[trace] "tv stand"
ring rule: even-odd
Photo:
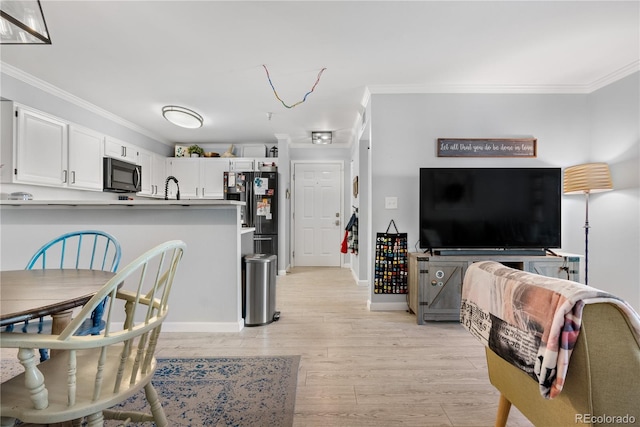
[[[462,285],[464,275],[468,266],[475,262],[489,260],[500,262],[509,267],[546,276],[579,281],[579,256],[566,254],[558,255],[545,255],[544,251],[535,255],[516,253],[504,250],[495,252],[477,251],[471,253],[454,250],[455,254],[444,254],[409,253],[408,286],[408,298],[410,311],[417,315],[417,324],[423,324],[427,321],[459,321]]]
[[[447,256],[478,256],[476,255],[485,256],[545,256],[547,251],[543,248],[539,249],[535,248],[533,249],[436,249],[431,251],[434,255]]]

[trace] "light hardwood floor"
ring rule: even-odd
[[[483,346],[456,322],[442,322],[417,325],[415,316],[407,312],[372,312],[367,310],[368,288],[357,286],[349,270],[340,268],[295,268],[285,276],[278,276],[276,304],[282,319],[269,325],[245,328],[239,333],[202,334],[162,333],[158,357],[235,356],[264,355],[301,355],[295,411],[294,426],[360,426],[493,426],[499,396],[488,380]],[[532,425],[513,407],[508,425],[516,427]]]

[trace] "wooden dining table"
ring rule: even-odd
[[[68,269],[42,269],[33,270],[0,271],[0,326],[3,326],[49,315],[53,316],[52,334],[59,334],[70,322],[73,309],[87,303],[116,273],[98,270]]]

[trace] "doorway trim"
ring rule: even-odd
[[[296,187],[294,177],[296,165],[301,164],[338,164],[340,167],[340,214],[340,228],[343,229],[345,224],[344,199],[345,190],[344,187],[344,172],[344,160],[292,160],[290,163],[290,179],[292,191],[291,194],[290,206],[291,206],[289,218],[290,222],[289,232],[290,252],[289,254],[291,262],[290,263],[293,268],[297,264],[294,255],[296,238],[295,221],[294,217],[295,209]],[[340,253],[339,260],[339,266],[343,268],[344,262],[344,257]],[[336,242],[336,247],[339,247],[340,242]]]

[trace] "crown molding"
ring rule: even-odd
[[[99,107],[60,88],[38,78],[0,60],[0,68],[1,72],[7,75],[52,95],[98,115],[104,118],[151,138],[168,146],[173,146],[174,143],[151,132],[125,119]]]
[[[599,79],[593,82],[589,86],[590,92],[593,92],[606,86],[630,75],[636,72],[640,71],[640,60],[631,63],[626,66],[619,69],[610,74]]]
[[[362,99],[364,103],[367,96],[374,94],[425,94],[429,93],[434,94],[588,94],[617,81],[634,73],[640,71],[640,61],[635,61],[586,85],[464,85],[373,85],[367,86],[366,96]]]
[[[468,85],[446,85],[374,85],[368,87],[371,94],[584,94],[589,93],[588,86],[580,85],[476,85],[472,84]]]

